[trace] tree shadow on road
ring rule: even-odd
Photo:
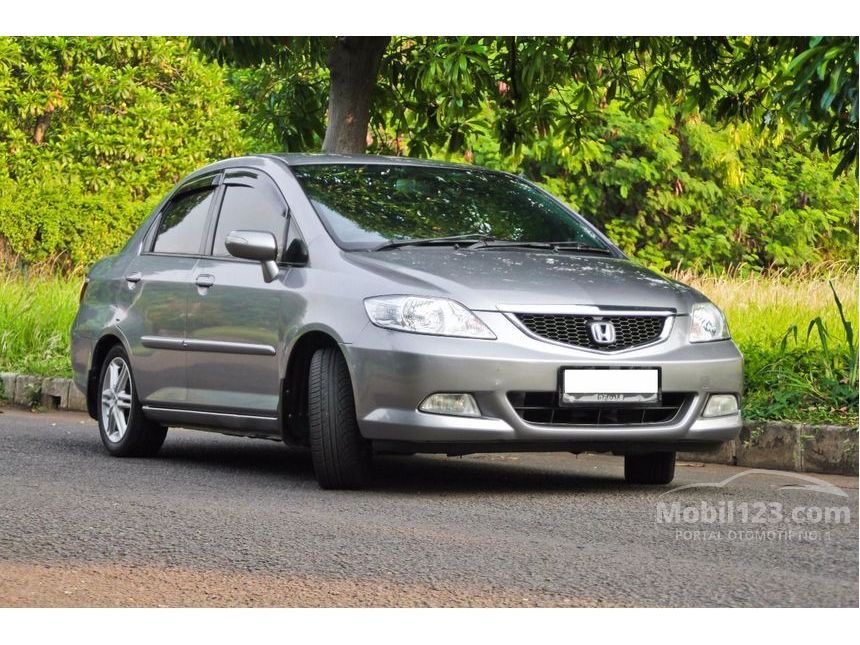
[[[586,471],[590,466],[584,461],[573,470],[566,468],[574,456],[561,456],[546,464],[543,459],[539,465],[526,462],[528,458],[496,454],[464,457],[416,456],[376,456],[374,462],[374,478],[369,490],[386,493],[418,493],[427,492],[451,494],[462,493],[523,492],[572,492],[581,493],[626,488],[623,480],[606,469]],[[225,472],[234,477],[239,474],[249,477],[284,477],[298,484],[316,484],[309,451],[298,448],[287,448],[277,443],[236,438],[221,438],[217,441],[198,440],[166,443],[158,459],[205,468],[210,472]]]
[[[250,477],[282,477],[286,475],[292,479],[300,480],[304,479],[313,480],[313,470],[309,451],[305,449],[288,447],[278,442],[248,439],[240,437],[216,437],[201,434],[202,440],[170,442],[170,437],[158,454],[158,459],[192,468],[205,468],[211,473],[228,473],[232,476],[243,475]]]
[[[625,488],[623,479],[606,471],[596,472],[584,472],[584,468],[578,467],[575,471],[564,468],[566,457],[562,456],[550,464],[540,464],[522,463],[519,458],[508,457],[500,459],[498,455],[478,455],[462,458],[455,457],[449,458],[424,456],[402,457],[380,457],[375,460],[375,477],[371,488],[376,491],[395,493],[415,493],[428,492],[444,494],[503,493],[586,493]]]
[[[604,459],[575,458],[571,455],[558,455],[548,458],[542,455],[487,454],[462,457],[446,457],[434,455],[399,456],[376,456],[374,462],[374,479],[368,491],[384,494],[560,493],[580,494],[614,490],[629,491],[622,478],[619,461],[617,469]],[[248,489],[285,485],[317,488],[308,449],[288,447],[276,442],[172,429],[162,449],[156,457],[144,460],[113,459],[103,454],[98,437],[43,435],[54,450],[71,451],[81,458],[104,460],[103,468],[118,475],[126,472],[130,477],[144,469],[154,476],[156,470],[163,476],[192,481],[196,470],[214,478],[229,477],[231,488],[240,485]]]

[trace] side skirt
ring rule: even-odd
[[[143,410],[147,417],[164,425],[186,426],[214,431],[233,430],[236,434],[281,439],[281,424],[278,417],[274,417],[192,410],[147,406],[143,406]]]

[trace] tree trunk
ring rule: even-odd
[[[381,59],[389,40],[389,37],[338,37],[328,55],[328,65],[330,72],[330,83],[327,127],[322,151],[329,153],[349,154],[364,153],[367,143],[367,133],[371,99]]]

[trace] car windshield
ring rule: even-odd
[[[341,247],[348,250],[369,250],[391,241],[475,235],[476,239],[504,240],[514,242],[540,242],[563,243],[598,249],[608,249],[598,235],[558,202],[527,183],[507,174],[477,169],[403,165],[353,164],[296,165],[291,168],[329,231]]]

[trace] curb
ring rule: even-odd
[[[694,452],[678,452],[678,460],[791,471],[853,475],[858,475],[858,428],[844,426],[799,424],[765,421],[747,421],[738,439],[722,444],[718,450],[706,453]],[[85,397],[69,378],[39,377],[0,372],[0,401],[19,406],[78,411],[87,411]]]
[[[77,411],[88,411],[85,396],[69,378],[29,376],[6,372],[1,372],[0,377],[0,401],[17,406]]]
[[[816,473],[858,475],[858,430],[855,426],[819,425],[765,421],[746,421],[738,439],[725,443],[716,451],[708,453],[686,452],[677,453],[679,460],[732,465],[745,467]]]

